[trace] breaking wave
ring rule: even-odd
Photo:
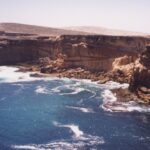
[[[35,92],[38,93],[43,94],[47,94],[48,92],[48,90],[43,86],[37,86]]]
[[[122,89],[128,88],[129,85],[125,83],[126,84],[115,83],[117,82],[110,81],[105,84],[98,84],[97,82],[93,82],[89,80],[85,80],[71,79],[64,78],[58,79],[60,78],[46,77],[33,77],[29,76],[34,72],[18,72],[19,68],[15,67],[0,66],[0,83],[11,83],[22,82],[40,80],[48,81],[51,80],[59,80],[64,82],[64,84],[60,86],[50,89],[45,86],[37,86],[35,90],[36,93],[41,94],[46,94],[57,93],[60,95],[74,95],[78,94],[82,92],[86,92],[90,93],[89,99],[92,98],[96,97],[97,93],[94,89],[95,88],[98,90],[102,90],[101,96],[103,99],[103,103],[101,106],[102,110],[114,112],[112,111],[120,112],[118,111],[126,112],[130,112],[134,111],[141,112],[150,112],[150,107],[148,106],[140,105],[135,102],[132,101],[128,102],[118,102],[117,99],[116,95],[111,92],[112,89],[119,88],[124,88]],[[78,108],[72,107],[72,109],[77,109],[83,112],[87,112],[89,111],[83,108]],[[19,93],[23,87],[22,86],[18,84],[21,88],[15,92]],[[5,100],[5,98],[0,98],[1,101]]]
[[[145,105],[141,105],[134,101],[125,102],[121,102],[117,101],[117,98],[115,94],[114,94],[109,90],[104,90],[104,92],[102,94],[103,100],[103,104],[101,106],[102,109],[106,111],[113,112],[132,112],[134,111],[143,113],[141,112],[150,112],[150,107]]]
[[[64,140],[60,140],[49,142],[51,143],[44,144],[40,144],[22,145],[14,145],[11,147],[16,149],[35,150],[69,150],[73,149],[74,150],[80,149],[84,148],[83,149],[87,146],[100,145],[105,143],[103,137],[93,136],[85,133],[79,129],[79,126],[72,124],[63,125],[57,122],[53,122],[54,126],[62,128],[68,128],[73,134],[72,138]]]
[[[29,76],[31,75],[31,72],[18,72],[19,68],[15,67],[11,67],[3,66],[1,67],[0,68],[0,81],[1,83],[5,83],[6,81],[6,83],[21,82],[29,81],[40,80],[40,78],[33,77]]]
[[[82,92],[85,92],[90,93],[89,99],[94,97],[96,96],[96,92],[91,90],[86,87],[85,88],[82,84],[81,86],[81,81],[72,80],[73,81],[77,82],[75,83],[71,83],[71,81],[70,79],[70,83],[65,84],[60,86],[55,87],[51,89],[46,86],[47,85],[43,86],[37,86],[35,90],[36,93],[47,94],[56,93],[60,95],[76,95]],[[62,81],[66,79],[62,78],[60,79],[58,79]],[[86,84],[85,82],[84,84]]]
[[[73,133],[76,138],[83,136],[84,133],[82,133],[84,132],[79,129],[79,126],[72,124],[67,125],[63,125],[59,123],[54,121],[53,124],[58,127],[60,127],[69,128]]]
[[[78,110],[85,113],[94,113],[94,112],[91,108],[77,107],[70,106],[66,106],[66,108],[77,110]]]

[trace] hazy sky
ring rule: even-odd
[[[0,22],[14,22],[31,24],[49,26],[53,27],[58,26],[85,26],[83,25],[90,26],[99,26],[112,28],[119,29],[131,30],[135,31],[148,32],[150,33],[150,0],[0,0]]]

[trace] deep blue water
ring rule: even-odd
[[[70,80],[61,80],[55,79],[53,80],[39,80],[27,82],[16,82],[11,83],[5,82],[0,82],[0,150],[19,149],[35,149],[39,150],[50,149],[60,149],[69,150],[74,149],[89,150],[87,149],[96,150],[150,150],[150,113],[126,112],[111,112],[105,111],[100,107],[102,103],[102,93],[105,89],[99,85],[96,85],[89,82]]]

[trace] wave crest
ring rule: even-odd
[[[51,143],[44,144],[40,144],[22,145],[13,145],[12,148],[26,150],[50,150],[48,149],[55,150],[64,150],[79,149],[83,149],[88,146],[92,146],[104,144],[105,142],[103,138],[102,137],[94,136],[87,134],[86,134],[82,131],[79,128],[79,126],[72,124],[67,125],[63,125],[59,123],[54,121],[53,124],[58,127],[69,128],[67,129],[71,130],[74,135],[72,138],[64,140],[60,140],[49,142]]]
[[[78,110],[85,113],[94,113],[94,112],[91,108],[77,107],[70,106],[66,106],[66,108],[77,110]]]
[[[141,105],[134,101],[126,102],[121,102],[117,101],[117,98],[115,94],[114,94],[109,90],[104,90],[104,92],[102,94],[103,100],[103,104],[101,106],[102,109],[106,111],[113,112],[134,112],[132,111],[141,112],[150,112],[150,108],[149,106]]]

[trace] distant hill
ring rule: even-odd
[[[11,33],[17,33],[30,34],[34,34],[47,36],[51,36],[68,35],[105,35],[122,36],[150,36],[150,34],[143,33],[137,32],[126,31],[120,30],[110,29],[102,27],[83,26],[79,26],[59,28],[46,27],[33,25],[29,25],[16,23],[0,23],[0,31],[3,31]]]
[[[65,34],[70,35],[78,35],[82,34],[84,35],[87,33],[81,32],[63,29],[54,28],[46,27],[38,26],[34,25],[30,25],[15,23],[0,23],[0,31],[3,31],[11,33],[16,33],[31,34],[35,34],[49,36],[56,36]]]
[[[128,36],[145,36],[150,35],[150,34],[146,33],[137,32],[127,31],[122,30],[112,29],[101,27],[85,26],[75,26],[71,27],[64,27],[63,29],[71,30],[73,31],[77,31],[95,34],[106,35],[113,35]]]

